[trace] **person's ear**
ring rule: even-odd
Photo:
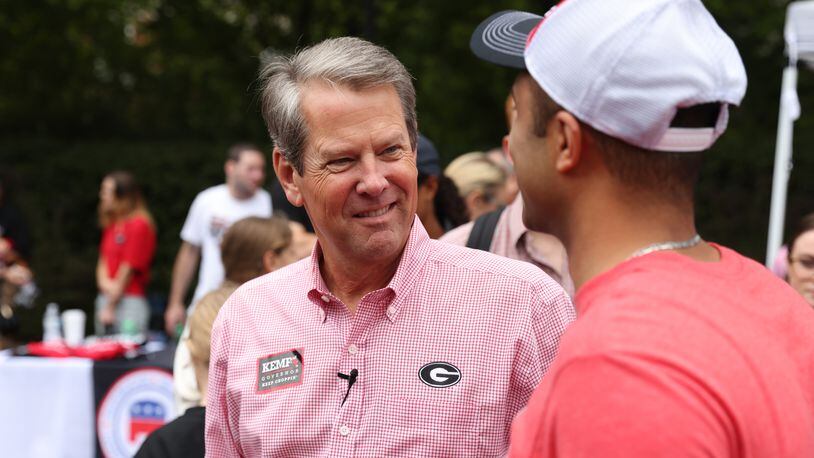
[[[290,163],[276,146],[273,151],[273,166],[278,179],[286,195],[288,201],[293,205],[299,207],[303,205],[302,195],[296,182],[294,177],[299,177],[298,173],[291,163]]]
[[[479,190],[474,190],[464,197],[464,201],[471,216],[480,214],[487,211],[490,204],[484,192]]]
[[[271,272],[275,270],[280,266],[278,266],[279,256],[272,250],[268,250],[263,254],[262,259],[263,267],[265,272],[267,273]]]
[[[437,193],[439,185],[439,181],[437,176],[432,175],[427,177],[421,185],[422,189],[423,188],[427,191],[427,195],[429,200],[433,200]]]
[[[235,161],[231,159],[228,159],[224,164],[224,173],[227,178],[231,176],[233,172],[235,165]]]
[[[570,113],[560,109],[553,117],[549,123],[548,130],[555,152],[555,167],[558,172],[563,173],[568,173],[574,170],[580,164],[582,157],[582,151],[585,133],[579,121]]]
[[[514,165],[513,157],[512,157],[509,145],[509,138],[510,136],[511,135],[507,134],[503,136],[501,146],[504,154],[509,162],[513,165]]]

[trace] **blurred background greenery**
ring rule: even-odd
[[[179,232],[191,200],[198,191],[222,181],[225,150],[234,141],[252,141],[271,149],[258,109],[255,79],[264,56],[288,52],[333,36],[356,34],[389,48],[413,73],[417,90],[420,129],[437,144],[445,162],[464,152],[497,146],[506,130],[502,105],[515,72],[479,62],[468,51],[469,34],[480,21],[500,9],[523,9],[543,14],[552,2],[508,1],[281,0],[0,0],[0,170],[12,175],[17,205],[27,217],[35,247],[32,262],[42,293],[34,310],[24,313],[23,338],[39,338],[43,305],[50,301],[90,311],[95,292],[94,271],[100,234],[95,217],[99,182],[112,169],[130,169],[141,182],[158,227],[159,246],[153,272],[152,291],[167,294],[172,263],[179,244]],[[729,245],[762,262],[767,231],[781,73],[786,62],[782,32],[788,2],[768,0],[741,2],[714,0],[704,2],[739,47],[749,76],[749,88],[741,109],[733,110],[729,130],[708,155],[699,190],[698,227],[705,238]],[[814,76],[801,70],[798,89],[803,113],[795,128],[795,165],[790,182],[787,221],[792,223],[814,208],[814,115],[806,110],[814,105]]]

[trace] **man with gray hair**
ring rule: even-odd
[[[213,456],[503,456],[508,448],[510,421],[525,403],[555,355],[561,333],[574,318],[572,303],[560,286],[532,265],[431,240],[415,215],[417,187],[415,94],[410,75],[399,61],[385,49],[356,38],[336,38],[273,61],[263,70],[262,110],[274,143],[273,165],[289,202],[307,210],[319,240],[310,257],[242,286],[225,304],[213,328],[206,426],[206,451]]]

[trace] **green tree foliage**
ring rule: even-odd
[[[36,245],[32,262],[43,290],[41,304],[51,300],[90,311],[95,289],[93,274],[100,235],[95,220],[98,186],[104,173],[116,169],[132,170],[142,183],[159,228],[159,248],[154,269],[153,290],[166,293],[182,221],[194,195],[203,188],[221,182],[224,151],[231,142],[248,139],[271,149],[258,109],[255,78],[263,60],[274,53],[288,53],[331,36],[360,35],[391,49],[414,75],[417,91],[420,129],[434,140],[446,161],[463,152],[497,146],[506,129],[502,106],[515,72],[479,62],[468,52],[469,34],[480,21],[500,9],[522,9],[543,13],[551,3],[514,0],[494,2],[365,0],[353,2],[334,0],[186,0],[50,0],[0,1],[0,168],[18,178],[17,203],[27,216]],[[729,131],[710,152],[699,187],[698,224],[704,237],[729,245],[759,259],[763,256],[767,227],[781,72],[786,63],[782,30],[787,2],[770,0],[739,2],[710,0],[705,3],[740,48],[749,76],[749,88],[742,107],[732,111]],[[789,191],[788,222],[814,209],[814,160],[809,152],[814,146],[812,72],[800,71],[799,91],[803,115],[795,128],[795,166]],[[26,337],[36,337],[39,310],[32,312]]]

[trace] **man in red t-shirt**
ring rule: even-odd
[[[476,30],[470,46],[484,60],[524,70],[512,86],[517,111],[509,142],[525,204],[524,221],[529,228],[554,234],[566,244],[576,288],[577,321],[565,332],[555,363],[513,425],[511,456],[623,457],[654,456],[719,456],[781,457],[814,456],[814,314],[792,290],[758,264],[722,246],[703,241],[694,228],[693,191],[704,153],[725,130],[729,106],[739,104],[746,90],[746,74],[737,49],[699,0],[568,0],[543,18],[525,12],[501,12],[487,19]]]

